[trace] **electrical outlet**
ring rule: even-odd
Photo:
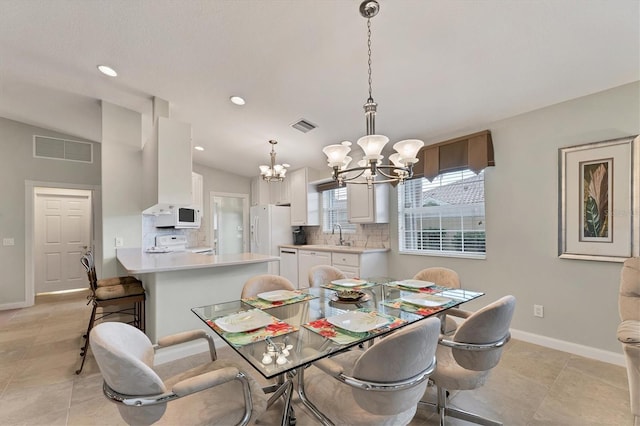
[[[533,312],[535,317],[540,317],[540,318],[544,317],[544,309],[543,305],[534,305],[534,312]]]
[[[123,241],[123,237],[116,237],[115,240],[115,247],[123,247],[124,243]]]

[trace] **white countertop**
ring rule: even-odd
[[[121,265],[126,269],[129,274],[151,273],[216,267],[220,267],[252,263],[260,263],[278,261],[280,258],[276,256],[249,253],[218,255],[214,255],[195,253],[186,251],[182,252],[156,253],[146,253],[142,248],[125,248],[116,250],[116,256]]]
[[[322,251],[329,252],[350,253],[359,254],[379,252],[386,252],[391,250],[383,247],[379,248],[368,248],[352,246],[326,245],[291,245],[287,244],[285,245],[280,245],[279,248],[289,248],[303,250]]]

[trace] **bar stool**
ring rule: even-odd
[[[87,272],[91,293],[88,297],[88,304],[93,303],[86,334],[82,335],[85,340],[80,353],[82,359],[81,366],[75,373],[80,374],[84,365],[89,345],[89,334],[96,322],[112,316],[123,316],[128,319],[127,323],[145,332],[145,292],[141,281],[131,276],[110,278],[98,280],[96,273],[93,253],[89,250],[81,259],[81,263]],[[101,313],[97,313],[98,308],[102,309]]]

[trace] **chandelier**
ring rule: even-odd
[[[327,157],[329,167],[333,168],[333,179],[341,186],[345,183],[366,184],[370,186],[374,184],[393,182],[402,183],[413,176],[413,166],[418,162],[417,153],[424,144],[422,140],[412,139],[404,140],[393,144],[396,153],[389,156],[390,164],[382,164],[383,157],[381,153],[385,145],[389,142],[389,138],[383,135],[375,134],[375,120],[377,105],[372,96],[371,47],[371,18],[377,15],[379,8],[378,2],[374,0],[365,0],[360,5],[359,10],[361,15],[367,19],[368,76],[368,88],[369,96],[364,106],[366,125],[366,135],[358,139],[357,143],[364,152],[363,160],[359,161],[357,167],[348,168],[352,158],[347,155],[351,150],[351,142],[347,141],[332,145],[326,146],[323,150]]]
[[[278,142],[274,140],[268,140],[271,145],[270,160],[270,165],[259,165],[260,172],[262,179],[268,182],[282,181],[285,177],[287,168],[291,166],[285,163],[281,165],[276,163],[276,153],[274,147]]]

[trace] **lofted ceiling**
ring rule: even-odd
[[[347,139],[354,142],[366,132],[362,105],[367,97],[366,20],[358,13],[359,0],[125,0],[96,1],[58,0],[0,0],[0,116],[99,142],[101,137],[99,99],[143,113],[144,134],[150,134],[152,96],[169,101],[171,118],[192,124],[193,144],[205,147],[205,152],[194,152],[194,162],[247,176],[257,175],[259,164],[268,163],[269,139],[277,139],[277,160],[295,167],[327,168],[322,146]],[[496,120],[639,80],[640,76],[640,2],[636,0],[379,0],[382,9],[372,22],[373,97],[379,103],[376,130],[394,141],[416,137],[429,143],[464,132],[482,130]],[[289,126],[303,117],[319,127],[305,135]],[[116,79],[98,73],[97,64],[107,64],[119,71]],[[242,95],[247,102],[242,108],[228,102],[231,95]]]

